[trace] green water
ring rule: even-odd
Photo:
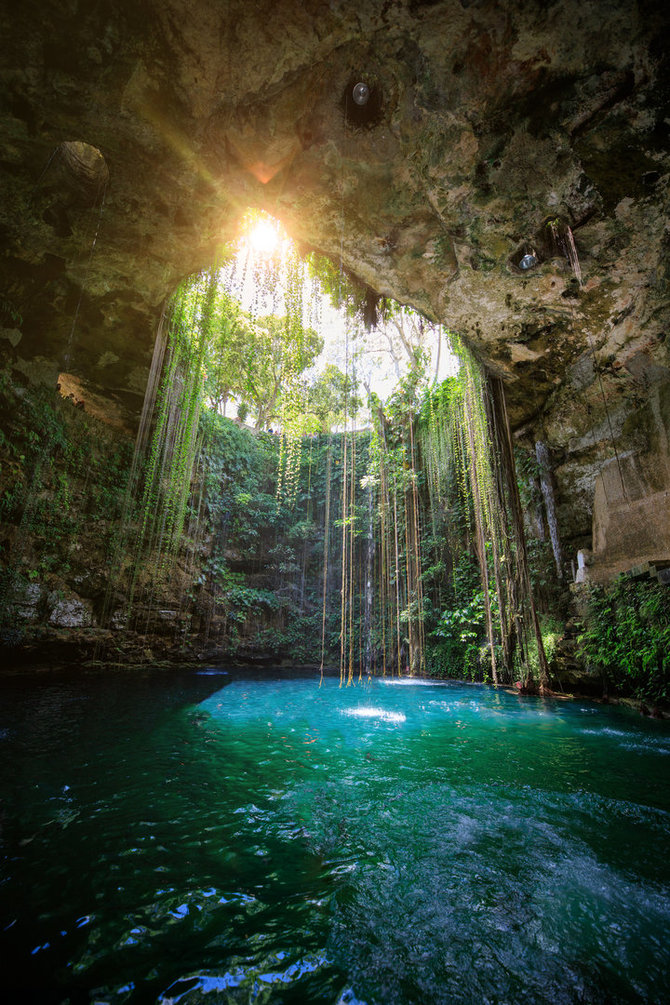
[[[670,727],[585,702],[554,702],[520,697],[479,686],[377,680],[342,689],[331,679],[192,674],[124,673],[97,676],[4,678],[0,722],[2,825],[0,892],[0,1000],[43,1003],[309,1003],[387,1005],[670,1001],[670,960]]]

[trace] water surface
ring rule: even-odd
[[[199,673],[9,678],[2,682],[0,794],[3,802],[0,907],[3,1000],[46,1003],[302,1003],[408,1005],[460,1002],[662,1002],[670,999],[669,726],[586,702],[542,701],[472,685],[379,679],[340,689],[337,679],[224,674],[214,667]]]

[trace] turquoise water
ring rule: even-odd
[[[8,678],[2,682],[0,795],[3,803],[0,890],[0,992],[3,1001],[93,1003],[327,1003],[331,1005],[431,1005],[435,1003],[663,1002],[670,1000],[670,727],[581,701],[542,701],[472,685],[379,679],[342,689],[336,679],[237,676],[212,670],[200,673]]]

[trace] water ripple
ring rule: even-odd
[[[82,703],[75,687],[18,690],[3,712],[5,767],[0,769],[0,793],[5,807],[0,885],[4,990],[11,1001],[34,1000],[24,974],[41,985],[44,1001],[91,1000],[115,1005],[290,1002],[302,1005],[434,1005],[506,1002],[555,1005],[670,1000],[670,758],[670,727],[609,709],[507,694],[478,685],[390,679],[339,687],[339,680],[236,678],[232,672],[218,682],[214,667],[151,686],[123,675],[115,685],[96,682]]]

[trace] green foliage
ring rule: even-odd
[[[7,373],[0,374],[0,616],[3,639],[16,643],[27,637],[28,623],[23,624],[26,608],[38,617],[45,612],[41,605],[42,589],[27,594],[29,585],[48,588],[52,597],[62,581],[67,581],[75,574],[83,580],[93,565],[107,564],[113,544],[115,521],[121,513],[132,452],[132,443],[59,395],[56,389],[16,385]],[[81,559],[86,554],[86,570],[82,578]]]
[[[620,576],[613,584],[605,587],[594,585],[587,587],[587,610],[582,631],[579,637],[579,653],[587,666],[600,672],[606,681],[621,693],[649,700],[670,699],[670,588],[650,581],[636,581]]]
[[[225,288],[227,272],[214,270],[191,279],[176,293],[167,362],[172,371],[164,386],[170,388],[172,405],[163,405],[164,391],[158,398],[159,411],[184,412],[184,401],[174,404],[175,367],[192,383],[194,364],[179,362],[197,344],[200,348],[197,363],[203,370],[200,400],[223,415],[230,398],[237,400],[238,416],[243,421],[251,420],[257,430],[278,429],[280,438],[276,492],[279,505],[284,496],[292,503],[295,499],[303,436],[332,428],[354,406],[353,381],[331,364],[316,381],[304,378],[323,348],[323,338],[306,321],[307,311],[304,302],[307,269],[293,245],[287,245],[279,258],[250,264],[262,295],[281,293],[283,313],[260,315],[243,311],[241,306]]]
[[[207,552],[196,564],[201,570],[195,584],[194,605],[213,604],[214,617],[210,626],[219,647],[231,654],[270,652],[276,659],[289,658],[315,662],[320,651],[321,608],[319,587],[323,549],[323,513],[328,437],[314,437],[302,452],[296,486],[296,503],[293,507],[286,497],[277,502],[276,485],[280,437],[267,433],[255,433],[206,409],[201,415],[199,440],[202,444],[195,468],[199,473],[192,497],[202,498],[198,531],[199,547]]]
[[[422,319],[399,305],[386,305],[386,315],[411,365],[384,406],[371,395],[372,434],[355,432],[352,420],[359,407],[347,343],[347,373],[331,365],[311,385],[306,376],[324,342],[306,319],[304,266],[294,249],[263,274],[263,291],[280,286],[281,314],[246,313],[223,285],[222,274],[216,267],[188,281],[176,292],[152,373],[155,407],[143,453],[133,460],[133,485],[141,488],[139,506],[125,513],[124,540],[118,545],[119,567],[127,567],[126,551],[134,551],[135,571],[129,590],[147,623],[159,607],[179,607],[169,613],[184,630],[229,652],[267,646],[288,657],[315,660],[323,635],[351,676],[353,665],[424,672],[438,673],[475,676],[504,656],[510,671],[509,635],[525,613],[512,602],[523,593],[513,575],[520,555],[496,452],[490,382],[461,345],[459,374],[436,387],[428,387],[427,357],[421,349]],[[18,441],[0,440],[3,512],[17,510],[30,498],[32,528],[52,543],[63,540],[62,561],[81,514],[80,489],[69,468],[87,464],[86,448],[75,458],[78,441],[47,414]],[[370,316],[372,291],[354,289],[330,263],[312,263],[316,274],[348,313]],[[88,488],[92,506],[119,514],[118,491],[113,500],[100,471]],[[219,415],[232,398],[242,419],[252,417],[255,432]],[[39,433],[52,422],[46,441],[63,462],[52,468]],[[325,437],[337,424],[346,433]],[[42,478],[49,493],[34,491]]]
[[[210,302],[209,335],[205,368],[204,395],[210,407],[215,411],[224,410],[231,395],[239,394],[242,375],[240,364],[253,331],[253,320],[241,310],[241,306],[230,296],[221,283],[217,282],[215,294]]]
[[[475,554],[479,568],[479,582],[465,595],[450,597],[446,590],[447,618],[434,626],[433,645],[442,632],[440,645],[452,647],[454,661],[459,642],[469,647],[467,661],[471,667],[474,662],[475,639],[459,638],[459,629],[472,623],[472,634],[476,635],[474,612],[480,610],[479,631],[484,625],[487,642],[485,662],[490,661],[493,680],[507,681],[518,676],[520,655],[528,657],[534,645],[536,658],[525,658],[521,674],[523,681],[535,675],[540,683],[546,683],[546,666],[533,594],[534,584],[531,580],[516,473],[503,396],[499,383],[487,376],[461,342],[452,333],[449,340],[461,363],[458,374],[425,391],[418,421],[418,439],[427,488],[432,534],[425,539],[432,542],[432,564],[453,565],[458,554]]]
[[[186,284],[176,293],[169,319],[165,361],[156,400],[154,428],[147,459],[141,507],[142,517],[137,546],[137,559],[144,554],[144,560],[149,561],[148,554],[155,553],[154,574],[158,577],[169,573],[181,541],[190,491],[197,446],[198,423],[203,403],[208,349],[210,344],[217,294],[216,271],[199,277],[199,282]]]
[[[228,619],[234,622],[243,623],[252,615],[264,611],[277,611],[282,605],[281,600],[273,591],[251,587],[245,584],[243,574],[226,571],[221,578],[221,591],[218,598],[219,604],[226,609]]]
[[[387,318],[394,309],[394,303],[378,295],[364,283],[342,266],[338,266],[329,258],[312,252],[306,258],[309,273],[316,278],[321,288],[336,309],[344,312],[348,318],[359,320],[368,328]]]
[[[536,509],[540,507],[542,499],[540,487],[540,468],[535,453],[515,446],[515,458],[520,497],[524,510],[531,508]]]
[[[0,377],[0,456],[0,522],[20,527],[19,546],[1,558],[18,573],[25,568],[33,581],[53,571],[65,572],[68,566],[70,550],[84,527],[99,526],[98,537],[103,546],[109,544],[111,522],[120,515],[131,456],[131,445],[125,438],[115,435],[57,393],[45,387],[18,388],[4,372]]]
[[[221,559],[221,553],[230,541],[242,555],[253,554],[264,531],[276,528],[281,515],[277,511],[274,487],[278,449],[278,439],[270,434],[257,435],[212,412],[204,411],[200,420],[202,449],[205,519],[216,545],[212,556]]]
[[[224,289],[220,272],[213,269],[185,283],[176,293],[169,320],[164,365],[156,400],[154,427],[145,472],[137,555],[153,556],[155,579],[171,574],[185,527],[196,465],[203,436],[212,431],[199,423],[205,401],[222,406],[233,392],[255,411],[257,429],[264,429],[273,418],[281,418],[282,434],[278,465],[277,496],[282,482],[290,500],[295,496],[304,413],[301,404],[300,374],[312,363],[324,344],[316,332],[303,326],[301,307],[289,299],[286,317],[266,316],[254,320],[243,312]]]
[[[328,433],[334,426],[343,424],[347,415],[355,414],[360,407],[361,401],[355,393],[355,383],[351,376],[345,374],[333,364],[327,364],[322,373],[309,388],[307,400],[308,417],[313,418],[313,423],[309,423],[309,432]]]
[[[294,329],[288,325],[286,319],[272,315],[257,319],[248,329],[243,345],[237,356],[238,377],[232,387],[251,407],[256,417],[255,425],[257,429],[266,429],[272,422],[282,418],[284,427],[289,421],[298,421],[303,415],[301,387],[296,383],[304,371],[311,366],[323,347],[323,339],[312,329],[302,329],[298,338]]]
[[[455,567],[447,597],[447,606],[441,611],[429,636],[427,648],[427,665],[432,675],[473,679],[481,677],[487,662],[482,659],[482,649],[485,645],[487,630],[485,600],[476,563],[466,555],[461,555]],[[494,614],[498,614],[495,598],[492,605]]]
[[[462,606],[449,609],[443,611],[437,624],[431,633],[432,637],[446,640],[453,645],[458,644],[467,648],[474,642],[481,640],[486,630],[484,596],[483,592],[479,591],[472,594],[467,603]]]
[[[548,614],[540,615],[541,636],[544,653],[548,664],[551,664],[564,631],[564,622],[560,619]],[[538,644],[536,637],[531,637],[527,643],[526,662],[531,671],[533,678],[538,680],[540,671]],[[519,665],[517,659],[517,675],[522,679],[524,668]]]

